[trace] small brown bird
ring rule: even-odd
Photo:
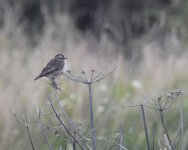
[[[63,55],[61,54],[57,54],[53,59],[51,59],[43,69],[42,72],[33,80],[36,80],[43,77],[49,78],[52,82],[53,83],[55,83],[55,80],[54,79],[58,76],[62,74],[66,71],[66,61],[64,60],[68,59]]]

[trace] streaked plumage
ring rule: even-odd
[[[49,61],[47,65],[44,67],[42,71],[34,80],[36,80],[40,78],[45,77],[49,78],[50,80],[54,80],[54,78],[62,74],[65,70],[65,59],[68,59],[66,58],[65,57],[65,56],[61,54],[57,54],[53,59]]]

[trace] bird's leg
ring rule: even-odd
[[[54,78],[49,79],[51,80],[51,84],[54,89],[57,90],[61,90],[57,85],[54,79]]]

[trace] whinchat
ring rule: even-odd
[[[51,83],[56,85],[55,83],[55,79],[56,77],[61,75],[62,74],[66,71],[66,59],[67,59],[64,55],[60,54],[58,54],[52,59],[51,59],[43,69],[41,72],[34,80],[36,80],[43,77],[49,78],[49,79],[53,82]]]

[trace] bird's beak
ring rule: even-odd
[[[67,59],[69,58],[65,58],[63,59]]]

